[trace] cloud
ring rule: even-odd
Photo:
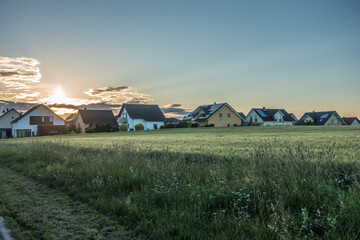
[[[169,117],[182,118],[187,115],[191,112],[191,109],[189,109],[185,108],[182,104],[171,104],[163,106],[162,105],[161,109],[163,112],[165,116],[169,118]]]
[[[116,104],[131,103],[140,103],[145,104],[150,103],[154,100],[151,97],[151,95],[139,92],[133,91],[132,92],[131,87],[127,86],[121,86],[119,87],[105,87],[93,89],[91,89],[85,92],[84,93],[90,97],[89,100],[91,100],[96,103]]]
[[[28,101],[35,102],[36,96],[40,93],[34,92],[34,84],[40,82],[41,75],[40,70],[38,66],[40,62],[33,58],[21,57],[17,58],[1,57],[0,55],[0,94],[2,98],[9,100],[15,100],[29,98]]]

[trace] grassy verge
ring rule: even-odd
[[[213,152],[202,152],[194,153],[134,148],[129,145],[114,145],[103,148],[87,147],[75,147],[61,143],[39,142],[0,145],[0,163],[43,181],[104,212],[117,215],[122,223],[144,230],[155,237],[185,239],[237,239],[241,238],[272,239],[314,238],[339,239],[355,239],[359,237],[360,221],[360,164],[356,150],[350,151],[346,154],[337,150],[336,144],[329,144],[325,147],[315,149],[301,143],[283,145],[260,143],[254,148],[246,151],[246,154],[220,155]]]
[[[70,198],[65,194],[56,190],[52,189],[37,181],[35,181],[3,166],[0,169],[1,182],[0,183],[0,214],[6,219],[6,227],[12,230],[11,235],[16,239],[131,239],[140,238],[140,236],[135,236],[134,232],[126,230],[114,217],[104,215],[95,211],[90,207]]]

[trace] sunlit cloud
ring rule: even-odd
[[[170,104],[168,105],[162,106],[161,109],[166,117],[169,118],[173,117],[178,118],[182,118],[187,115],[191,112],[191,109],[188,109],[183,106],[185,105],[179,104]]]
[[[40,70],[38,66],[40,63],[39,61],[33,58],[23,57],[16,58],[2,57],[0,55],[0,94],[4,99],[11,100],[22,100],[29,97],[29,101],[34,101],[38,93],[34,91],[34,84],[40,82],[41,77]]]
[[[150,103],[154,100],[151,97],[151,95],[139,92],[133,91],[132,92],[131,87],[127,86],[122,86],[118,87],[105,87],[101,88],[91,89],[85,92],[84,93],[90,97],[90,100],[97,102],[101,102],[109,104],[113,104],[134,103],[140,103],[145,104]]]

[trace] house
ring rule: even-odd
[[[0,139],[8,138],[12,136],[11,131],[11,121],[12,121],[17,118],[22,114],[18,112],[13,108],[9,109],[11,110],[8,109],[4,110],[4,111],[0,117]]]
[[[76,130],[82,133],[85,133],[86,128],[91,127],[106,125],[107,125],[111,128],[118,125],[113,113],[112,110],[87,110],[86,108],[83,110],[78,110],[77,114],[76,115],[75,122]]]
[[[246,117],[244,113],[242,112],[238,112],[238,113],[240,116],[244,121],[242,121],[242,126],[248,126],[248,123],[246,121]]]
[[[166,118],[164,122],[165,126],[167,124],[176,124],[180,122],[180,120],[176,118],[172,117],[173,118]]]
[[[202,105],[198,107],[192,112],[187,116],[183,118],[183,121],[191,121],[192,123],[196,123],[201,126],[205,126],[205,125],[217,127],[236,126],[241,126],[244,119],[240,116],[238,112],[233,109],[228,103],[223,103],[217,104],[215,103],[210,105]]]
[[[295,121],[296,121],[286,110],[282,109],[268,109],[264,107],[262,108],[252,108],[246,117],[246,121],[250,124],[254,124],[262,126],[289,126],[294,125]]]
[[[343,119],[346,124],[347,125],[356,126],[360,126],[360,122],[358,118],[356,117],[343,117]]]
[[[118,115],[117,116],[117,120],[120,126],[122,124],[127,124],[128,131],[135,130],[135,125],[140,123],[144,125],[144,130],[150,130],[159,129],[162,125],[164,127],[165,117],[158,105],[134,104],[123,104]]]
[[[66,128],[71,129],[75,129],[75,123],[76,117],[76,113],[73,113],[69,115],[65,120],[65,124]]]
[[[345,121],[344,121],[336,111],[324,111],[318,112],[312,111],[314,112],[306,112],[299,120],[296,124],[297,125],[346,125]]]
[[[13,137],[23,137],[38,136],[58,134],[63,134],[65,129],[65,121],[46,106],[42,104],[40,104],[33,107],[26,112],[15,119],[11,123],[12,129],[12,133]]]

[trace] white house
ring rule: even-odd
[[[317,125],[326,126],[331,125],[329,126],[342,125],[346,125],[345,121],[344,121],[336,111],[322,111],[318,112],[312,111],[314,112],[306,112],[299,120],[296,124],[297,125]]]
[[[123,124],[123,123],[127,125],[128,131],[135,130],[135,125],[140,123],[144,125],[144,130],[151,130],[158,129],[162,126],[164,126],[165,117],[158,105],[133,104],[123,104],[122,108],[117,116],[117,120],[119,125]]]
[[[1,115],[0,116],[0,139],[8,138],[11,137],[11,121],[12,121],[17,118],[22,114],[18,112],[13,108],[4,110],[3,114]]]
[[[65,127],[65,121],[46,106],[42,104],[40,104],[33,107],[23,114],[11,122],[12,128],[12,133],[13,137],[21,137],[40,136],[47,135],[60,134],[64,133]]]
[[[251,109],[251,110],[246,117],[246,122],[250,124],[257,124],[261,126],[289,126],[294,125],[297,119],[287,112],[286,110],[282,109],[268,109],[264,107],[262,108],[255,108]]]
[[[356,126],[360,126],[360,122],[358,118],[356,117],[343,117],[343,119],[347,125]]]

